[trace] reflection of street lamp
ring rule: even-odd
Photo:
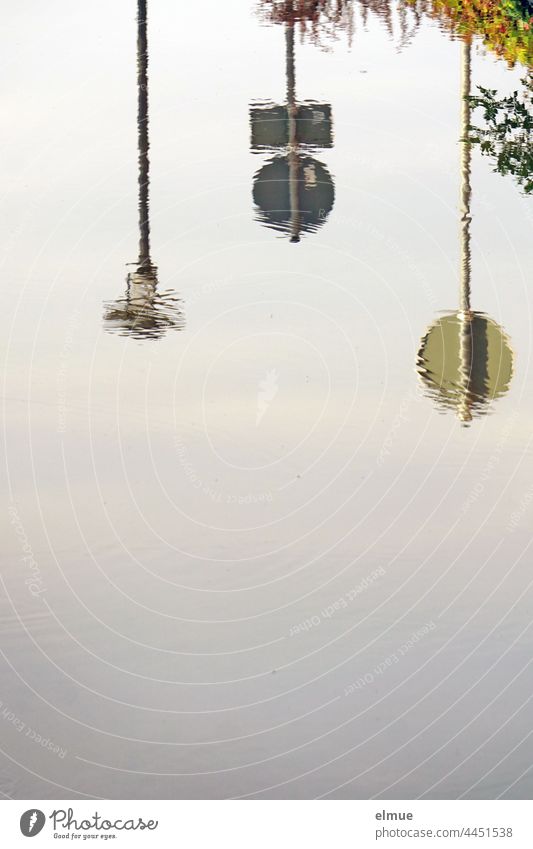
[[[454,408],[462,424],[469,424],[475,413],[482,414],[486,409],[487,403],[507,392],[513,369],[513,355],[506,334],[491,318],[471,310],[471,238],[470,234],[471,216],[471,145],[468,139],[470,120],[471,50],[470,40],[466,37],[462,44],[461,115],[462,132],[461,147],[461,206],[460,227],[461,261],[459,311],[442,317],[431,326],[422,341],[418,354],[417,367],[421,379],[439,406]]]
[[[287,105],[253,106],[250,113],[252,132],[252,150],[286,148],[286,154],[274,156],[254,176],[253,198],[257,207],[259,220],[269,226],[289,234],[291,243],[299,243],[301,232],[313,232],[322,224],[331,210],[334,200],[334,188],[331,176],[323,164],[303,152],[301,148],[332,147],[331,108],[328,104],[305,103],[299,106],[296,101],[295,81],[294,20],[289,16],[285,21]]]
[[[149,192],[149,139],[148,82],[147,0],[138,0],[137,23],[137,78],[138,100],[137,122],[138,130],[138,178],[139,200],[139,253],[136,270],[127,275],[127,287],[125,297],[107,304],[104,316],[105,329],[140,338],[160,338],[167,328],[183,329],[184,323],[179,307],[180,301],[173,293],[158,294],[157,267],[152,264],[150,253]]]

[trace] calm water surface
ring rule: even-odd
[[[134,1],[38,4],[27,1],[7,9],[2,126],[2,332],[6,501],[1,593],[0,792],[16,798],[310,798],[495,798],[531,798],[533,791],[531,720],[532,658],[533,372],[531,362],[532,206],[518,179],[496,173],[494,159],[460,141],[470,116],[461,96],[484,86],[504,97],[521,88],[526,69],[445,31],[430,16],[399,15],[395,5],[352,3],[339,22],[322,17],[306,30],[243,0],[204,4],[149,3],[147,69]]]

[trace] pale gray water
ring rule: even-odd
[[[421,340],[442,312],[460,309],[460,71],[463,46],[425,19],[407,46],[375,16],[358,22],[351,46],[343,29],[319,46],[294,36],[297,100],[332,106],[333,145],[306,151],[334,180],[334,204],[291,245],[291,221],[273,230],[253,206],[253,179],[275,151],[250,151],[250,106],[286,103],[285,26],[267,24],[243,1],[201,4],[151,3],[149,17],[151,261],[157,266],[158,291],[172,297],[169,326],[154,338],[109,328],[108,303],[125,298],[127,265],[137,261],[136,21],[133,1],[38,4],[29,0],[5,10],[2,170],[4,412],[7,494],[1,600],[0,791],[11,798],[417,797],[530,798],[533,791],[531,728],[531,552],[533,507],[531,322],[532,208],[512,177],[493,173],[490,159],[471,152],[471,307],[505,330],[501,361],[513,363],[496,400],[477,402],[463,386],[443,405],[416,372]],[[510,93],[525,75],[472,44],[472,83]],[[149,312],[150,284],[141,274],[141,302]]]

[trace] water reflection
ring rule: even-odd
[[[346,33],[350,46],[356,26],[356,17],[355,10],[359,9],[364,25],[371,14],[378,16],[384,23],[389,34],[393,35],[395,13],[400,28],[403,43],[408,41],[412,31],[408,28],[408,17],[414,20],[415,29],[418,24],[417,5],[411,0],[403,0],[398,5],[392,0],[261,0],[260,9],[265,20],[270,23],[284,23],[290,20],[297,25],[300,36],[316,44],[327,48],[328,43],[337,38],[340,31]]]
[[[261,0],[261,9],[265,18],[269,21],[276,23],[287,22],[298,23],[302,35],[309,34],[313,40],[317,40],[321,34],[334,35],[339,28],[347,29],[350,34],[353,30],[354,11],[354,0]],[[390,0],[383,0],[388,5]]]
[[[446,36],[462,38],[467,36],[481,39],[485,47],[512,66],[518,62],[526,67],[533,64],[533,48],[532,5],[531,0],[509,0],[505,3],[472,2],[467,4],[456,0],[349,0],[260,0],[260,9],[265,20],[275,23],[285,22],[289,17],[297,22],[302,37],[327,48],[328,42],[337,38],[340,31],[346,32],[350,45],[356,28],[357,9],[365,26],[371,15],[378,16],[391,36],[398,40],[401,46],[408,44],[425,18],[433,19]]]
[[[474,416],[486,413],[489,402],[507,392],[513,372],[513,354],[506,334],[492,319],[471,309],[471,145],[468,135],[471,106],[470,96],[471,82],[471,46],[469,38],[462,42],[462,76],[461,95],[462,99],[461,184],[461,209],[460,228],[461,250],[460,311],[443,316],[431,326],[423,339],[418,353],[417,368],[423,383],[439,408],[454,408],[461,423],[468,425]]]
[[[135,270],[127,275],[125,296],[105,305],[104,327],[107,331],[142,339],[153,339],[161,337],[167,329],[184,329],[184,318],[180,308],[181,301],[173,291],[158,292],[158,282],[157,267],[152,263],[150,249],[149,190],[149,145],[147,0],[138,0],[137,17],[137,28],[138,156],[139,218],[139,254]]]
[[[284,148],[286,153],[273,156],[254,176],[253,196],[257,219],[265,225],[289,235],[292,243],[299,242],[302,233],[314,232],[322,225],[333,206],[335,193],[333,180],[324,164],[309,155],[309,151],[319,148],[331,148],[333,143],[331,106],[310,101],[299,105],[296,100],[294,29],[298,17],[291,4],[285,3],[286,79],[286,105],[265,104],[252,106],[250,111],[251,133],[251,147],[254,152]]]
[[[517,62],[525,66],[531,65],[533,61],[533,34],[531,24],[532,9],[531,0],[507,0],[507,2],[476,2],[466,3],[455,0],[401,0],[402,5],[413,5],[416,16],[428,16],[438,22],[442,31],[461,38],[477,36],[489,50],[505,60],[511,67]]]

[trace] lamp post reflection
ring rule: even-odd
[[[254,152],[285,147],[285,154],[273,156],[254,176],[253,199],[256,206],[258,220],[269,227],[289,235],[291,243],[298,243],[302,233],[316,231],[324,222],[334,203],[334,181],[324,165],[308,154],[311,149],[332,147],[331,105],[312,102],[298,104],[296,98],[295,52],[294,37],[294,13],[290,3],[286,6],[285,25],[286,67],[286,105],[253,106],[250,111],[251,131],[251,147]]]
[[[152,263],[150,248],[149,191],[149,142],[147,0],[138,0],[137,15],[137,80],[138,102],[137,116],[138,144],[139,252],[135,270],[127,274],[125,297],[105,305],[104,328],[108,331],[143,339],[159,339],[167,329],[184,329],[184,318],[179,306],[181,302],[174,292],[158,293],[158,268]]]
[[[507,335],[489,316],[471,310],[471,145],[468,139],[468,131],[470,123],[471,47],[469,37],[462,42],[461,93],[462,98],[461,113],[462,136],[461,145],[461,200],[460,233],[461,254],[459,311],[443,316],[431,326],[421,342],[417,362],[418,373],[424,385],[440,409],[453,408],[462,424],[468,425],[475,415],[482,415],[488,411],[490,402],[506,392],[511,381],[513,369],[513,355]]]

